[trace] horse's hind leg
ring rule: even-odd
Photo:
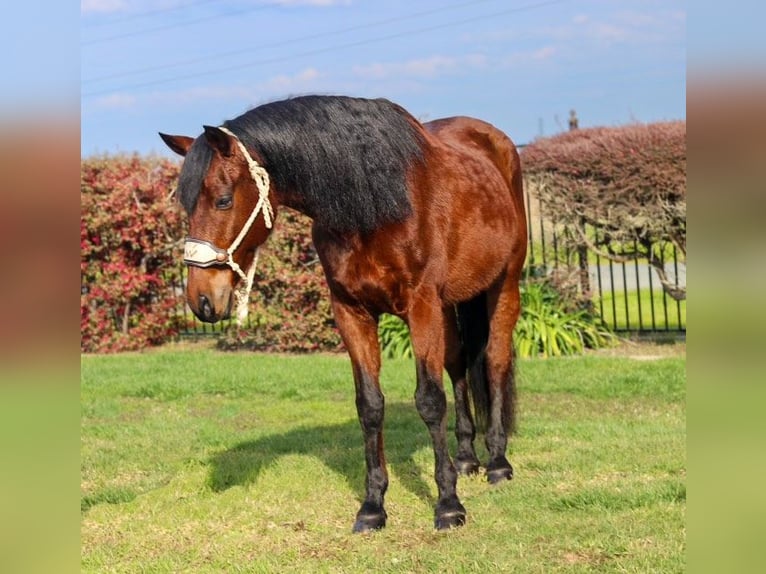
[[[353,532],[365,532],[385,527],[387,517],[384,507],[384,497],[388,484],[388,478],[383,443],[384,398],[379,385],[380,357],[376,320],[363,309],[343,304],[333,298],[333,310],[335,319],[351,359],[356,392],[356,406],[364,437],[365,457],[367,471],[365,500],[357,514],[353,528]]]
[[[439,298],[435,291],[428,296],[420,296],[412,306],[407,318],[411,333],[414,352],[416,359],[417,386],[415,396],[416,406],[431,435],[435,458],[435,478],[438,489],[438,499],[435,511],[435,528],[444,529],[464,524],[466,513],[456,494],[457,473],[448,452],[446,427],[447,417],[447,402],[442,379],[445,355],[444,326],[444,318]]]
[[[513,469],[506,457],[508,435],[514,428],[515,404],[514,356],[512,336],[520,311],[519,273],[511,270],[488,292],[487,300],[490,323],[489,338],[486,353],[486,364],[489,386],[490,412],[485,440],[489,455],[489,461],[487,465],[487,475],[489,482],[496,483],[513,477]]]
[[[472,474],[478,472],[480,464],[474,448],[475,426],[470,410],[466,373],[467,369],[466,360],[459,338],[456,313],[454,306],[448,306],[444,310],[445,354],[445,368],[453,384],[456,416],[456,427],[455,432],[458,445],[457,453],[454,462],[457,471],[462,474]]]

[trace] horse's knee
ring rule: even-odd
[[[427,425],[431,426],[440,424],[446,415],[446,396],[444,390],[432,382],[429,382],[423,385],[419,385],[415,396],[416,406],[421,417]]]
[[[360,423],[366,433],[376,433],[382,431],[384,416],[384,399],[382,393],[371,393],[362,400],[357,400],[357,410]]]
[[[372,433],[376,433],[382,430],[384,415],[385,400],[381,390],[372,377],[362,375],[356,387],[356,402],[357,410],[360,422],[365,432]]]
[[[440,380],[430,372],[422,362],[418,362],[417,385],[415,396],[416,406],[421,417],[427,425],[431,426],[440,424],[446,415],[446,408],[447,406],[446,395]]]

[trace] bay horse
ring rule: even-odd
[[[312,238],[326,277],[335,321],[351,360],[358,416],[364,439],[367,490],[352,529],[358,533],[385,527],[384,497],[388,484],[383,438],[384,398],[379,383],[381,361],[376,325],[382,312],[403,318],[410,330],[416,366],[415,405],[432,438],[438,499],[435,509],[435,529],[445,529],[465,524],[466,512],[456,493],[457,473],[478,473],[480,465],[473,445],[477,430],[484,431],[488,456],[486,478],[493,484],[513,477],[513,469],[506,457],[507,440],[514,427],[515,386],[512,335],[520,310],[519,282],[528,244],[520,159],[515,146],[506,135],[488,123],[464,116],[421,123],[401,107],[385,99],[365,99],[337,96],[301,96],[258,106],[218,127],[206,126],[199,138],[159,134],[171,149],[184,157],[176,193],[189,217],[189,234],[183,255],[189,268],[186,295],[190,308],[202,321],[213,322],[229,317],[236,302],[237,314],[246,313],[259,246],[267,240],[282,205],[312,218]],[[456,420],[457,451],[454,465],[447,447],[447,402],[442,379],[444,369],[453,383]]]

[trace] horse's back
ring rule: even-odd
[[[463,116],[444,118],[425,123],[423,127],[443,145],[454,150],[465,157],[481,160],[489,160],[503,178],[512,196],[523,201],[521,179],[521,168],[519,155],[516,146],[506,134],[487,122],[474,118]]]

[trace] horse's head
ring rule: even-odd
[[[197,317],[206,322],[215,322],[229,317],[235,303],[240,320],[247,314],[247,302],[252,285],[257,249],[269,236],[273,222],[274,212],[269,198],[270,186],[268,174],[234,134],[225,128],[205,126],[203,134],[196,139],[184,136],[160,135],[167,145],[185,158],[179,179],[178,197],[189,215],[189,235],[185,240],[184,259],[189,268],[186,295],[189,306]]]

